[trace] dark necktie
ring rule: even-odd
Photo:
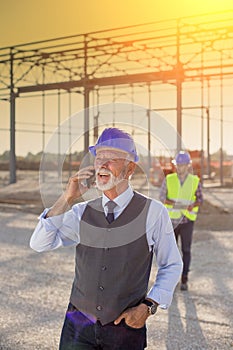
[[[106,205],[108,209],[108,212],[106,218],[109,223],[109,224],[113,222],[114,220],[114,215],[113,211],[117,204],[113,201],[108,201]]]

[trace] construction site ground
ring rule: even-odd
[[[30,237],[37,222],[37,218],[43,207],[40,196],[40,190],[36,173],[19,173],[18,183],[9,185],[3,184],[5,178],[0,174],[2,185],[0,189],[0,264],[1,268],[0,279],[0,350],[57,350],[65,312],[68,303],[71,286],[74,274],[74,248],[69,248],[43,253],[36,253],[29,248]],[[159,309],[156,315],[148,319],[148,350],[198,350],[213,349],[226,350],[233,349],[233,314],[232,310],[233,290],[233,187],[221,188],[213,185],[203,188],[204,202],[195,225],[192,250],[192,259],[188,292],[180,291],[178,283],[171,307],[167,310]],[[144,183],[137,181],[135,188],[143,191]],[[151,280],[151,284],[156,273],[156,262],[154,262]],[[154,188],[154,197],[158,196],[158,188]]]

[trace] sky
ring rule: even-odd
[[[70,0],[41,0],[37,1],[33,0],[0,0],[0,47],[41,40],[75,34],[79,34],[118,27],[157,21],[201,14],[211,13],[219,11],[225,11],[233,8],[232,0],[165,0],[161,1],[155,0]]]
[[[233,10],[233,5],[232,0],[137,0],[68,0],[64,1],[58,0],[42,0],[38,1],[32,0],[0,0],[0,48],[7,47],[13,45],[49,39],[71,35],[84,33],[132,25],[197,15],[206,14],[222,11]],[[25,146],[24,138],[22,135],[18,137],[18,144],[17,146],[21,153],[26,153],[27,146]]]

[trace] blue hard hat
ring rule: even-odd
[[[89,147],[89,151],[90,151],[92,155],[96,156],[96,150],[101,147],[106,148],[111,148],[126,152],[133,156],[133,158],[134,162],[138,162],[139,158],[137,154],[135,144],[133,139],[130,134],[127,133],[117,128],[106,128],[99,137],[95,145]]]
[[[175,159],[172,160],[172,163],[176,165],[183,164],[190,164],[192,162],[190,157],[189,153],[184,151],[180,151],[176,156]]]

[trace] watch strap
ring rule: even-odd
[[[141,302],[150,307],[153,305],[154,305],[156,304],[151,301],[147,299],[145,299]]]
[[[146,306],[147,304],[148,310],[149,315],[154,315],[156,313],[158,305],[156,302],[153,302],[147,299],[145,299],[141,302],[144,303]]]

